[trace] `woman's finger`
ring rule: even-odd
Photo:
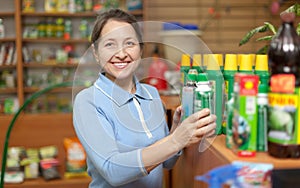
[[[216,116],[213,114],[209,116],[207,116],[199,120],[198,120],[197,124],[198,123],[197,127],[200,128],[207,125],[212,123],[216,121]]]
[[[198,120],[203,118],[209,115],[210,114],[210,110],[208,108],[204,108],[206,109],[203,109],[193,114],[188,118],[191,123],[198,121]]]

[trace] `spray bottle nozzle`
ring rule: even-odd
[[[208,183],[210,188],[221,188],[223,184],[229,181],[232,181],[238,188],[237,173],[241,168],[240,166],[229,164],[231,165],[226,165],[219,167],[216,168],[201,176],[196,176],[195,179],[199,181],[203,181],[207,183]]]

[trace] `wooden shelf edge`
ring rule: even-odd
[[[21,15],[24,16],[36,17],[36,16],[55,17],[91,17],[96,16],[97,13],[92,11],[88,11],[90,12],[77,12],[73,13],[67,12],[22,12]]]
[[[300,158],[298,159],[290,159],[292,158],[284,159],[276,158],[271,156],[266,152],[257,152],[255,157],[240,157],[235,154],[231,149],[227,148],[225,144],[226,142],[226,136],[224,135],[218,135],[213,141],[211,147],[209,148],[217,157],[218,155],[221,160],[224,160],[230,163],[234,161],[242,161],[258,163],[269,163],[273,164],[274,168],[300,168]]]
[[[16,187],[29,188],[35,188],[44,187],[42,188],[51,187],[62,187],[66,186],[79,187],[87,187],[92,178],[88,177],[81,177],[79,178],[72,178],[68,179],[64,178],[60,179],[52,180],[47,181],[42,178],[27,180],[24,181],[24,182],[17,184],[10,184],[6,183],[5,186],[6,187],[12,188]]]
[[[41,43],[88,43],[90,42],[89,39],[85,39],[75,38],[67,40],[66,40],[62,38],[23,38],[22,41],[24,42]]]

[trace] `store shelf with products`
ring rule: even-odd
[[[28,79],[28,73],[41,72],[37,75],[41,78],[45,72],[51,74],[51,76],[55,75],[55,71],[68,71],[70,77],[64,81],[68,81],[72,76],[78,67],[78,59],[88,48],[90,44],[89,36],[82,37],[80,24],[83,19],[87,20],[88,27],[91,27],[98,13],[91,10],[79,12],[50,12],[45,10],[45,2],[51,2],[46,0],[11,0],[13,1],[0,0],[0,18],[4,18],[5,30],[5,37],[0,38],[0,43],[5,45],[14,44],[16,56],[16,64],[4,64],[0,65],[0,74],[4,71],[13,71],[15,87],[11,88],[0,86],[0,100],[9,97],[13,97],[18,100],[19,107],[33,94],[52,83],[37,85],[30,85],[30,79]],[[82,178],[68,179],[64,178],[64,173],[66,168],[64,163],[66,158],[65,152],[63,144],[63,139],[67,137],[74,137],[75,134],[72,123],[72,116],[70,109],[66,110],[66,98],[72,103],[72,92],[83,89],[80,87],[76,88],[68,87],[61,87],[53,89],[38,98],[41,100],[45,100],[49,102],[47,108],[38,106],[35,102],[31,103],[26,107],[25,112],[20,114],[12,132],[9,146],[39,147],[42,146],[53,145],[57,146],[59,151],[58,158],[60,162],[59,171],[62,178],[57,180],[47,181],[42,178],[31,180],[26,180],[21,184],[5,184],[5,187],[60,187],[64,188],[73,187],[87,187],[91,178]],[[41,28],[39,24],[43,21],[57,21],[57,19],[66,20],[71,20],[72,24],[72,35],[64,37],[59,32],[59,37],[43,35],[45,31],[39,37],[38,32]],[[0,105],[0,130],[0,150],[2,153],[6,131],[13,117],[13,113],[8,114],[3,112],[3,106]],[[136,10],[128,10],[126,7],[126,0],[120,0],[120,8],[127,10],[132,14],[142,20],[144,16],[144,9]],[[73,52],[68,58],[56,58],[56,49],[64,49],[65,47]],[[34,11],[25,10],[24,2],[34,2]],[[82,66],[88,70],[95,68],[95,65],[88,63]],[[54,105],[60,105],[61,102],[61,106],[57,107],[52,111]],[[90,29],[86,33],[90,34]],[[61,80],[61,78],[56,79]]]

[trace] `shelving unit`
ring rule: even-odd
[[[24,62],[24,55],[22,50],[24,46],[33,49],[33,47],[41,49],[51,46],[55,47],[67,44],[76,47],[77,54],[83,54],[90,44],[88,38],[81,38],[77,30],[81,19],[85,18],[93,21],[96,17],[96,12],[57,13],[48,13],[43,10],[43,4],[46,0],[35,0],[36,6],[36,12],[22,12],[22,0],[14,0],[10,1],[4,0],[0,0],[0,18],[3,18],[5,27],[6,34],[5,38],[0,38],[0,45],[10,43],[14,44],[17,56],[17,60],[15,65],[0,65],[0,76],[3,71],[13,71],[15,76],[15,88],[0,87],[0,100],[9,97],[14,97],[18,99],[20,105],[22,105],[28,96],[41,89],[40,87],[31,87],[26,84],[27,80],[26,75],[28,71],[46,70],[50,70],[54,69],[59,70],[66,69],[72,73],[77,69],[77,64],[73,64],[67,63],[63,64],[59,63],[53,63],[53,61],[45,61],[39,62],[32,60]],[[5,187],[44,187],[42,188],[51,187],[65,188],[72,187],[86,187],[90,181],[90,178],[68,179],[63,179],[63,174],[65,170],[64,162],[65,158],[65,153],[63,145],[63,139],[67,137],[73,137],[75,134],[72,123],[72,114],[63,112],[41,112],[33,113],[25,112],[20,115],[15,125],[10,138],[10,146],[39,147],[47,145],[56,145],[58,148],[58,158],[61,163],[59,170],[62,179],[50,181],[46,181],[41,178],[34,180],[27,180],[23,183],[13,185],[5,184]],[[74,21],[73,30],[73,37],[67,40],[60,38],[29,38],[22,36],[27,23],[38,23],[39,19],[56,18],[70,19]],[[0,161],[2,161],[2,153],[5,135],[9,124],[13,116],[12,114],[4,114],[0,103],[0,153],[1,151]],[[68,87],[55,89],[48,93],[52,95],[64,95],[71,100],[73,88]],[[139,19],[143,19],[145,10],[132,11],[131,13],[138,17]],[[121,8],[125,8],[125,0],[121,0]],[[94,65],[86,64],[86,68],[93,68]]]

